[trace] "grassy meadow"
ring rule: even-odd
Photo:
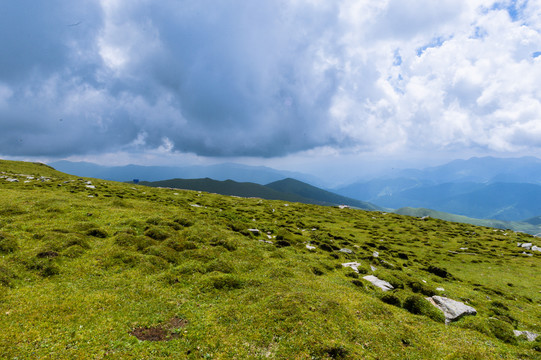
[[[541,247],[541,240],[528,234],[450,222],[385,213],[249,198],[231,197],[200,192],[157,188],[70,176],[40,164],[0,160],[0,359],[417,359],[541,359],[541,336],[534,343],[513,335],[513,329],[541,333],[541,252],[529,252],[517,247],[517,242],[531,242]],[[433,295],[445,296],[476,308],[477,314],[446,325],[442,314],[424,298]],[[362,278],[369,273],[389,282],[396,288],[385,293]],[[359,274],[342,263],[359,262]]]

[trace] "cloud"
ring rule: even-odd
[[[388,152],[435,151],[475,147],[493,151],[517,151],[541,146],[526,134],[538,132],[540,57],[531,56],[541,50],[540,4],[530,1],[470,1],[388,0],[379,2],[351,0],[237,1],[233,7],[228,1],[193,0],[152,2],[147,0],[81,1],[76,6],[63,0],[37,4],[26,1],[0,3],[0,45],[6,55],[0,61],[0,154],[64,156],[105,153],[149,151],[191,153],[203,156],[226,156],[276,157],[325,148],[344,153],[384,150]]]

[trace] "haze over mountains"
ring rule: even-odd
[[[108,167],[87,163],[57,162],[49,164],[59,170],[76,175],[120,181],[130,181],[135,178],[144,181],[161,181],[156,186],[179,187],[242,196],[254,196],[310,203],[345,204],[356,207],[377,209],[424,208],[479,219],[492,219],[504,221],[524,221],[541,215],[541,160],[535,157],[509,158],[484,157],[453,161],[444,165],[422,169],[404,169],[337,188],[323,190],[314,186],[323,184],[317,178],[306,174],[277,170],[270,168],[227,163],[218,165],[177,167],[145,166],[130,165],[119,167]],[[164,185],[163,180],[176,179],[177,185]],[[221,183],[210,179],[226,181]],[[190,181],[185,179],[200,179]]]
[[[371,202],[380,206],[393,208],[410,207],[428,208],[475,218],[514,221],[527,219],[541,214],[541,160],[533,157],[513,158],[505,159],[488,157],[465,160],[457,160],[441,166],[419,170],[409,169],[397,171],[393,174],[365,181],[361,181],[333,190],[342,195]]]

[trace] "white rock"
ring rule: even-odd
[[[370,267],[373,272],[377,270],[377,268],[375,267],[376,266],[370,265]]]
[[[86,188],[93,189],[97,188],[93,185],[86,185]]]
[[[535,246],[536,245],[532,246],[531,250],[534,251],[536,251],[541,252],[541,247]]]
[[[256,229],[249,229],[247,230],[255,234],[259,234],[260,232],[260,230]]]
[[[445,291],[445,289],[441,287],[436,288],[437,291],[441,291],[441,292]]]
[[[513,330],[515,336],[519,337],[517,336],[525,335],[527,340],[531,342],[535,341],[539,334],[534,333],[529,331],[523,331]]]
[[[342,263],[342,266],[345,267],[349,267],[353,269],[354,271],[358,273],[358,267],[362,265],[361,264],[357,262],[351,262],[347,263]]]
[[[523,243],[521,246],[521,247],[529,250],[533,245],[532,243]]]
[[[6,181],[11,182],[19,182],[19,180],[14,178],[7,178]]]
[[[353,252],[352,250],[345,248],[343,248],[338,251],[348,254],[352,254]]]
[[[384,291],[392,290],[394,288],[391,284],[372,275],[367,275],[362,278],[370,282],[375,286],[378,287]]]
[[[190,204],[190,206],[195,207],[200,207],[198,208],[203,207],[201,205],[197,204]]]
[[[447,298],[439,296],[431,296],[433,297],[427,298],[432,304],[438,308],[443,312],[446,319],[446,323],[458,320],[463,316],[468,315],[476,315],[477,312],[474,308],[464,304],[464,303]]]
[[[316,248],[317,247],[308,244],[307,243],[306,248],[310,250],[315,250]]]
[[[379,257],[379,253],[376,251],[374,251],[372,255],[375,259],[376,258]]]

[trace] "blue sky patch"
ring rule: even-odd
[[[417,56],[421,56],[428,48],[434,48],[439,47],[448,39],[445,39],[441,37],[437,37],[437,38],[432,39],[429,43],[416,49]]]

